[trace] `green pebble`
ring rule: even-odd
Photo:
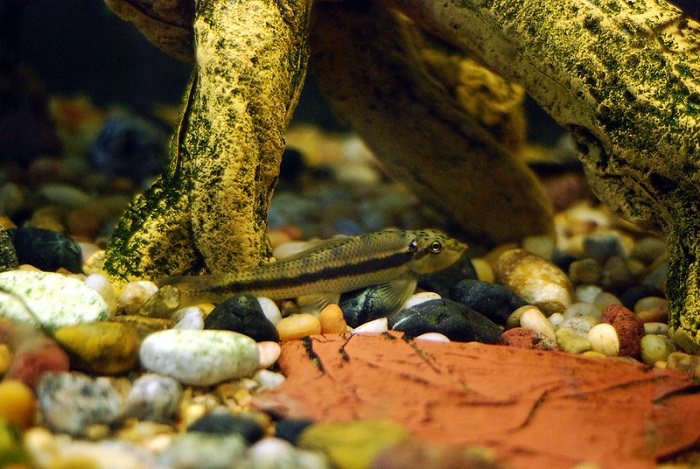
[[[409,439],[411,434],[403,427],[392,421],[379,419],[337,423],[320,423],[309,426],[302,433],[298,441],[298,446],[305,449],[320,451],[326,454],[334,466],[340,469],[364,469],[369,468],[376,457],[383,449]]]
[[[667,336],[652,334],[646,334],[641,340],[641,356],[644,363],[648,365],[652,366],[659,361],[665,361],[669,355],[673,350],[670,340]]]
[[[26,456],[21,441],[21,433],[19,429],[0,417],[0,467],[10,466],[10,464],[19,464],[26,463]]]
[[[558,344],[565,352],[577,354],[583,353],[592,349],[591,343],[588,339],[581,336],[574,330],[569,328],[561,328],[556,331],[556,338]]]

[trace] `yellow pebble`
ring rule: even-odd
[[[341,308],[336,304],[329,304],[320,312],[319,319],[321,326],[321,330],[323,334],[341,334],[347,332],[347,324],[344,318]]]
[[[9,348],[6,344],[0,344],[0,376],[4,374],[10,366],[12,359],[12,354]]]
[[[581,355],[588,358],[593,358],[597,359],[602,358],[607,358],[607,356],[602,353],[594,351],[587,351],[581,354]]]
[[[491,264],[482,258],[473,258],[471,261],[474,268],[477,274],[477,278],[481,281],[488,282],[494,282],[495,279],[493,270]]]
[[[293,314],[280,320],[276,325],[281,341],[299,339],[311,335],[321,333],[321,324],[318,318],[310,314],[302,313],[298,314]]]
[[[32,423],[35,405],[35,401],[34,396],[30,388],[20,381],[16,380],[6,380],[0,383],[0,416],[13,424],[23,428],[28,428]]]

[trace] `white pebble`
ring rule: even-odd
[[[152,281],[135,281],[127,284],[122,291],[118,298],[118,307],[123,310],[127,314],[136,314],[152,295],[153,296],[157,292],[158,288]]]
[[[434,292],[429,292],[424,292],[416,293],[410,296],[403,305],[400,309],[405,309],[432,300],[441,299],[441,297],[438,293]]]
[[[611,324],[601,323],[592,327],[588,333],[588,339],[591,343],[591,347],[593,351],[601,353],[607,356],[616,356],[620,349],[619,339],[616,331]]]
[[[280,310],[276,303],[272,299],[265,297],[258,297],[257,299],[266,318],[271,322],[276,325],[282,318]]]
[[[85,278],[84,283],[89,287],[96,291],[105,301],[109,310],[110,316],[112,316],[116,313],[117,307],[117,300],[115,291],[112,285],[104,275],[98,273],[94,273]]]
[[[253,379],[257,382],[260,390],[272,389],[277,387],[284,383],[286,378],[283,374],[275,372],[265,369],[260,369],[253,375]]]
[[[382,333],[388,331],[388,320],[386,317],[382,317],[362,324],[355,328],[350,332],[353,334],[369,334]]]
[[[564,315],[561,313],[555,313],[551,315],[550,315],[548,319],[554,328],[557,328],[561,326],[565,319]]]
[[[575,332],[583,337],[587,337],[589,330],[594,326],[600,322],[598,319],[588,316],[580,316],[567,319],[562,323],[560,327],[573,329]]]
[[[172,327],[175,329],[179,329],[200,330],[204,329],[204,315],[202,309],[196,306],[192,306],[184,308],[178,310],[173,313],[173,319],[177,323]]]
[[[598,295],[603,292],[602,288],[596,285],[581,285],[576,288],[575,295],[577,301],[582,302],[589,303],[593,303]]]
[[[146,337],[141,344],[140,353],[141,363],[147,370],[172,377],[185,384],[207,386],[231,379],[251,376],[259,366],[259,348],[256,342],[249,337],[235,332],[220,330],[182,330],[170,329],[153,333]]]
[[[281,347],[278,342],[268,341],[264,341],[262,342],[258,342],[259,354],[260,359],[259,368],[263,369],[274,365],[279,357],[281,353]]]
[[[326,469],[330,467],[324,455],[320,453],[298,449],[285,440],[269,437],[258,441],[249,448],[248,453],[251,467],[260,469],[285,468]]]
[[[644,324],[645,334],[649,334],[666,335],[668,332],[669,328],[668,324],[660,322],[649,322]]]
[[[523,312],[520,321],[521,327],[541,334],[554,341],[556,340],[556,336],[554,328],[552,325],[540,310],[536,308],[530,308]]]
[[[82,255],[82,259],[88,259],[96,253],[102,250],[98,246],[92,243],[82,242],[78,242],[79,247]]]
[[[564,318],[567,319],[575,317],[588,316],[593,317],[600,320],[602,314],[601,310],[597,308],[594,304],[583,302],[576,302],[565,309],[564,314]]]
[[[422,340],[438,342],[450,342],[450,339],[446,336],[440,333],[434,332],[428,332],[415,337],[415,340]]]

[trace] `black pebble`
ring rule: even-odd
[[[55,271],[62,267],[74,273],[82,273],[82,253],[78,244],[71,238],[61,233],[46,229],[30,227],[22,227],[14,229],[7,230],[13,241],[19,264],[29,264],[44,271]]]
[[[443,299],[438,299],[425,302],[400,311],[388,317],[390,329],[402,331],[409,337],[414,337],[429,332],[439,332],[452,340],[465,342],[474,341],[486,343],[497,343],[502,332],[499,326],[484,316],[460,303]]]
[[[625,307],[633,311],[637,301],[644,297],[655,296],[665,298],[665,294],[658,288],[652,285],[640,284],[627,289],[620,295],[620,299]]]
[[[504,324],[509,315],[516,309],[527,304],[526,302],[510,290],[504,286],[497,284],[475,280],[468,279],[459,282],[451,288],[449,297],[482,314],[496,323]]]
[[[250,417],[233,415],[224,411],[212,411],[192,423],[187,429],[188,432],[198,432],[222,435],[238,434],[244,437],[248,444],[252,444],[261,439],[264,435],[264,429],[257,421]]]
[[[248,336],[257,341],[279,341],[279,335],[276,328],[265,316],[256,297],[250,294],[238,294],[220,303],[206,318],[204,322],[204,329],[228,330],[238,332]]]
[[[445,269],[419,277],[418,286],[424,290],[438,293],[441,297],[448,297],[451,288],[460,281],[466,279],[477,279],[477,273],[466,253],[454,264]]]
[[[347,324],[354,328],[369,321],[383,317],[393,312],[390,308],[392,306],[387,304],[385,295],[380,294],[381,290],[380,286],[375,286],[367,288],[353,291],[342,294],[339,301],[339,305],[343,312]]]
[[[296,444],[300,435],[306,428],[314,423],[313,421],[305,419],[283,419],[276,422],[275,429],[275,436],[285,440],[296,446]]]

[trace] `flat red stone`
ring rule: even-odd
[[[424,341],[407,341],[394,333],[370,336],[315,336],[310,340],[285,342],[279,363],[287,379],[281,387],[259,399],[257,404],[290,417],[305,417],[320,421],[340,421],[382,417],[393,419],[407,427],[418,439],[449,444],[476,444],[494,448],[502,461],[516,468],[567,468],[585,461],[596,462],[604,467],[639,468],[651,467],[700,443],[700,394],[688,375],[672,370],[650,369],[641,364],[614,359],[593,359],[559,352],[530,350],[476,343],[440,343]]]

